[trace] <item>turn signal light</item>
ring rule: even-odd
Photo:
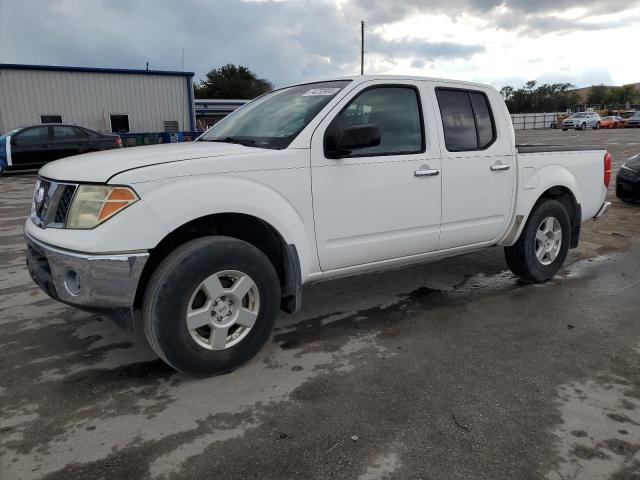
[[[98,221],[100,222],[108,218],[113,214],[137,200],[137,198],[132,191],[127,188],[118,187],[113,189],[107,198],[98,215]]]

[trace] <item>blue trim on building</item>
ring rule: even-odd
[[[196,126],[195,123],[194,105],[193,92],[192,77],[188,77],[184,80],[186,80],[189,108],[189,113],[190,131],[194,131]]]
[[[56,71],[95,73],[111,73],[130,74],[153,75],[178,76],[191,77],[195,76],[194,72],[171,71],[153,70],[148,70],[113,68],[83,67],[48,65],[34,65],[12,64],[0,64],[0,69],[23,70]]]

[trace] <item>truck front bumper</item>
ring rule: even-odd
[[[29,235],[25,234],[27,245],[27,266],[32,278],[48,295],[57,300],[77,307],[92,310],[115,310],[132,309],[139,281],[144,267],[149,257],[149,253],[88,254],[69,251],[40,242]]]

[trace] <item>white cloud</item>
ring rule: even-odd
[[[229,62],[246,65],[259,75],[281,85],[322,77],[357,73],[359,69],[359,20],[368,19],[366,69],[370,73],[401,73],[476,80],[498,85],[519,80],[568,81],[581,86],[593,83],[628,83],[640,81],[640,66],[630,49],[623,46],[623,38],[635,38],[640,11],[638,0],[566,0],[561,5],[555,0],[410,0],[391,2],[384,0],[253,0],[249,1],[221,0],[214,2],[203,0],[143,0],[115,3],[105,0],[24,0],[13,2],[0,0],[0,62],[56,64],[140,68],[148,61],[153,69],[181,69],[181,47],[185,49],[186,69],[195,71],[199,79],[209,69]]]

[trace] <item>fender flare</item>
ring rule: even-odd
[[[536,171],[534,180],[530,179],[526,184],[536,185],[535,188],[523,189],[521,190],[517,200],[511,227],[503,239],[498,244],[502,246],[511,246],[518,240],[535,205],[550,188],[561,187],[566,189],[572,194],[576,204],[576,214],[575,218],[571,219],[578,227],[572,232],[576,237],[576,242],[572,241],[572,247],[575,246],[579,233],[579,227],[582,220],[581,215],[581,191],[576,178],[567,168],[557,165],[549,165]]]
[[[263,221],[272,227],[282,238],[286,245],[295,247],[295,256],[299,263],[299,275],[304,278],[316,269],[317,257],[312,240],[313,228],[310,235],[300,212],[278,192],[256,180],[245,177],[238,177],[231,175],[184,177],[180,180],[162,184],[162,188],[155,188],[143,194],[143,199],[171,232],[196,219],[216,214],[231,213],[250,215]],[[157,244],[163,239],[159,237]]]

